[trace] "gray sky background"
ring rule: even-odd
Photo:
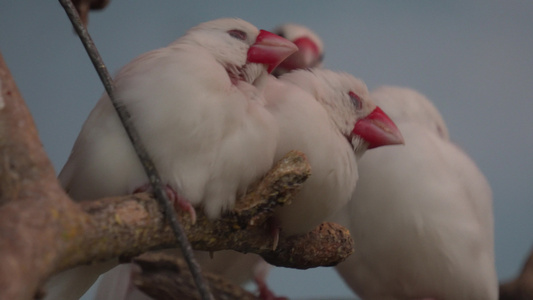
[[[500,280],[516,275],[533,244],[533,118],[533,1],[404,1],[400,2],[310,1],[176,1],[113,1],[103,12],[91,14],[89,30],[109,69],[113,72],[141,53],[166,45],[183,34],[185,30],[201,22],[222,17],[239,17],[267,30],[281,23],[294,22],[309,26],[323,38],[326,46],[325,66],[331,69],[347,71],[365,80],[371,89],[383,84],[403,85],[417,89],[433,100],[442,113],[450,129],[452,139],[470,154],[488,178],[494,193],[497,268]],[[58,172],[63,166],[83,122],[104,90],[63,10],[56,1],[28,1],[2,0],[0,4],[0,49],[36,121],[42,141]],[[318,297],[349,297],[350,293],[333,270],[325,268],[305,271],[275,269],[269,278],[272,289],[281,294],[297,298]]]

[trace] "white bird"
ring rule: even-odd
[[[352,200],[333,220],[345,225],[350,231],[355,243],[355,252],[347,260],[336,267],[347,284],[363,299],[396,300],[407,299],[462,300],[497,300],[498,286],[494,260],[492,196],[488,182],[475,164],[465,153],[450,141],[445,123],[436,108],[422,95],[410,89],[397,87],[382,87],[370,93],[377,104],[387,112],[400,129],[405,139],[405,146],[377,149],[366,154],[359,162],[360,177]]]
[[[259,256],[252,253],[244,254],[229,250],[217,251],[213,258],[205,252],[198,251],[195,256],[202,267],[202,270],[220,275],[236,284],[241,285],[253,279],[260,285],[265,283],[270,266]],[[300,25],[291,23],[287,23],[276,27],[272,32],[281,36],[291,41],[298,47],[298,51],[292,54],[279,65],[272,73],[274,76],[278,77],[290,71],[299,69],[320,68],[324,57],[324,46],[322,41],[319,36],[307,27]]]
[[[201,24],[189,30],[185,35],[166,47],[143,54],[121,69],[115,79],[117,100],[128,109],[132,120],[170,195],[181,206],[189,210],[193,220],[195,215],[193,206],[202,205],[210,218],[217,218],[221,212],[232,208],[235,198],[273,165],[278,129],[275,120],[265,108],[261,88],[268,74],[285,58],[297,50],[296,46],[287,40],[266,31],[261,31],[249,23],[238,19],[220,19]],[[59,177],[60,182],[74,200],[90,200],[108,196],[122,195],[148,189],[148,180],[107,95],[104,95],[86,120],[69,158]],[[49,294],[49,299],[78,299],[78,291],[87,289],[96,278],[82,281],[72,274],[88,273],[87,268],[94,270],[97,275],[115,262],[101,268],[93,266],[73,269],[57,276],[58,280],[51,280]]]
[[[322,69],[292,71],[276,79],[271,76],[266,89],[267,108],[275,117],[280,129],[280,135],[276,152],[276,160],[291,150],[299,150],[306,154],[311,166],[311,175],[290,204],[276,209],[275,215],[284,234],[289,235],[306,233],[321,223],[331,214],[348,202],[354,190],[358,177],[357,160],[369,148],[403,143],[402,136],[394,124],[381,109],[374,104],[370,97],[366,86],[363,82],[348,74]]]
[[[321,68],[324,57],[324,46],[322,41],[318,35],[308,28],[302,25],[289,23],[278,26],[272,32],[285,38],[297,45],[298,51],[294,53],[287,58],[274,70],[272,74],[278,77],[286,73],[298,69]]]

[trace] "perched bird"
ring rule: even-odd
[[[272,73],[274,76],[278,77],[285,73],[298,69],[317,68],[321,68],[324,57],[324,46],[322,41],[319,36],[307,27],[296,24],[288,23],[279,26],[273,29],[273,33],[277,34],[291,41],[297,45],[298,51],[292,54],[279,65]]]
[[[306,233],[321,223],[331,214],[348,202],[355,188],[358,177],[357,161],[367,149],[403,143],[403,138],[396,126],[382,110],[374,104],[364,83],[349,74],[322,69],[292,71],[276,79],[271,76],[266,89],[267,108],[275,117],[280,129],[276,152],[276,160],[291,150],[299,150],[306,154],[311,166],[311,175],[290,204],[276,209],[275,216],[283,233],[289,235]]]
[[[201,24],[189,30],[185,35],[166,47],[151,51],[138,57],[121,69],[115,79],[115,93],[120,105],[126,106],[142,141],[167,187],[170,198],[190,212],[193,220],[195,215],[194,206],[202,205],[208,217],[216,218],[225,210],[231,209],[237,196],[272,166],[278,137],[278,128],[275,118],[264,108],[263,87],[268,75],[282,60],[298,49],[292,42],[266,31],[259,30],[251,24],[239,19],[219,19]],[[73,200],[91,200],[106,196],[122,195],[149,189],[148,180],[107,95],[104,95],[96,105],[83,126],[69,158],[58,179]],[[77,299],[96,278],[92,276],[87,280],[81,280],[72,274],[88,275],[91,268],[98,275],[116,261],[103,267],[91,266],[68,271],[51,279],[48,299]]]
[[[260,32],[252,25],[239,19],[221,19],[201,24],[188,31],[186,35],[166,47],[143,54],[124,67],[115,78],[117,100],[127,107],[146,147],[164,181],[175,191],[194,206],[203,204],[209,216],[216,217],[225,209],[231,208],[236,195],[271,167],[276,135],[276,127],[269,113],[265,111],[260,91],[253,85],[258,85],[267,68],[271,70],[281,61],[296,50],[293,44],[284,39],[265,31]],[[103,95],[85,123],[68,160],[59,177],[65,189],[74,200],[86,200],[131,193],[148,181],[107,96]],[[241,150],[245,144],[247,151],[235,157],[234,152]]]
[[[214,258],[206,253],[198,252],[196,258],[201,265],[203,270],[221,275],[236,284],[241,285],[253,279],[258,283],[259,287],[266,287],[265,282],[270,266],[259,256],[252,253],[244,254],[229,250],[217,251]],[[308,28],[297,24],[287,23],[276,27],[272,32],[281,36],[289,40],[297,45],[298,51],[292,54],[279,65],[272,73],[274,76],[278,77],[290,71],[300,69],[321,68],[324,56],[324,48],[323,43],[319,36]]]
[[[347,284],[363,299],[397,300],[402,299],[467,300],[497,300],[498,286],[494,260],[492,196],[488,182],[475,164],[464,152],[450,141],[447,128],[440,114],[430,101],[414,90],[397,87],[381,87],[370,93],[376,103],[385,110],[400,129],[405,139],[405,146],[381,148],[367,153],[359,162],[360,177],[351,201],[333,219],[349,229],[355,243],[355,252],[347,260],[336,267]]]
[[[264,285],[270,266],[259,256],[252,253],[244,254],[229,250],[217,251],[213,258],[208,253],[198,252],[196,257],[203,270],[221,275],[236,284],[241,285],[253,279],[257,282],[259,286],[267,286]],[[276,27],[272,32],[281,36],[289,40],[297,45],[298,51],[292,54],[275,68],[272,74],[277,77],[293,70],[315,68],[321,68],[324,55],[324,48],[323,43],[319,36],[307,27],[296,24],[288,23]]]

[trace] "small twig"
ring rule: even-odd
[[[212,299],[209,289],[202,276],[199,266],[195,260],[192,249],[180,224],[177,220],[173,208],[168,199],[159,175],[153,163],[142,144],[138,133],[132,124],[130,115],[124,106],[119,106],[114,96],[114,85],[110,75],[93,41],[78,14],[71,0],[59,0],[66,12],[85,48],[101,80],[112,103],[127,133],[148,177],[153,189],[154,194],[160,205],[162,207],[176,237],[201,295],[204,300]]]

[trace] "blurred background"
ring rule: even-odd
[[[302,1],[127,1],[113,0],[104,11],[90,14],[89,30],[109,70],[114,73],[122,66],[141,53],[164,46],[179,37],[189,28],[201,22],[222,17],[240,17],[267,31],[280,23],[291,22],[307,25],[321,36],[325,44],[325,67],[349,72],[365,80],[371,90],[382,84],[404,85],[417,89],[434,101],[446,120],[453,140],[473,158],[488,178],[494,193],[496,263],[500,281],[516,276],[533,243],[533,117],[533,1],[404,1],[400,2]],[[0,4],[0,49],[35,119],[44,146],[58,173],[65,162],[83,122],[103,92],[103,88],[83,48],[58,2],[2,0]],[[275,293],[293,298],[352,298],[350,291],[331,268],[302,271],[277,268],[270,273],[269,282]]]

